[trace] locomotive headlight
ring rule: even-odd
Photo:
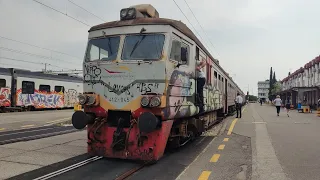
[[[134,17],[133,16],[135,13],[135,9],[131,8],[129,10],[128,8],[128,13],[126,14],[130,17]]]
[[[95,96],[88,96],[87,101],[88,106],[89,105],[93,105],[96,101]]]
[[[149,102],[149,98],[147,97],[142,97],[141,101],[141,105],[145,107],[148,106]]]
[[[156,107],[160,105],[161,103],[161,99],[158,97],[152,97],[150,101],[150,106],[152,107]]]
[[[129,9],[122,9],[120,12],[120,18],[123,19],[127,16],[128,10]]]
[[[88,99],[86,95],[81,94],[81,95],[78,96],[79,102],[82,106],[83,105],[87,102],[87,98]]]

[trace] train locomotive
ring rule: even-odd
[[[163,155],[166,147],[179,147],[199,136],[217,121],[219,117],[223,117],[235,111],[235,97],[238,92],[244,97],[244,93],[224,70],[187,26],[180,21],[169,19],[160,18],[158,12],[152,5],[142,4],[120,10],[120,20],[97,25],[90,28],[88,40],[83,66],[84,81],[83,88],[83,94],[79,95],[79,103],[84,107],[83,111],[75,111],[72,117],[72,123],[75,128],[80,129],[87,127],[88,153],[111,158],[130,159],[157,162]],[[197,91],[197,82],[194,77],[196,66],[196,59],[200,59],[206,62],[205,70],[206,76],[206,83],[204,87],[204,112],[199,113],[199,107]]]

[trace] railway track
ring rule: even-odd
[[[100,156],[95,156],[86,159],[80,162],[75,163],[61,169],[56,170],[36,178],[34,180],[60,179],[64,179],[75,178],[74,176],[82,177],[81,173],[79,174],[76,172],[71,172],[74,170],[79,169],[79,172],[81,172],[85,169],[90,169],[90,170],[94,169],[98,167],[104,166],[103,170],[97,173],[108,173],[105,171],[118,171],[110,174],[107,179],[121,180],[125,180],[133,176],[141,171],[145,168],[150,167],[150,162],[146,162],[141,164],[134,163],[134,166],[130,163],[127,164],[125,160],[123,161],[121,160],[117,162],[112,160],[106,159]],[[161,161],[154,165],[160,166],[161,162],[166,161],[166,158],[171,159],[173,158],[167,156],[174,156],[175,152],[171,150],[166,152],[162,158]],[[201,146],[200,144],[204,142],[204,141],[209,139],[205,136],[201,138],[198,138],[195,142],[197,146]],[[212,128],[217,125],[221,123],[219,121],[211,127]],[[112,166],[112,168],[108,170],[108,166]],[[98,162],[104,159],[106,161]],[[67,174],[64,178],[63,174]],[[84,177],[85,180],[88,177]],[[189,148],[184,148],[187,149]]]
[[[71,126],[63,127],[65,126],[43,126],[43,127],[28,129],[10,131],[2,132],[0,134],[0,145],[8,144],[17,142],[33,140],[52,136],[64,134],[79,131]]]

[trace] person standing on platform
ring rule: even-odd
[[[277,116],[279,116],[281,106],[282,100],[281,100],[279,95],[277,95],[275,101],[274,99],[273,103],[276,107],[277,111]]]
[[[290,99],[287,99],[285,107],[286,107],[287,115],[289,118],[289,114],[290,106],[291,106]]]
[[[237,93],[237,96],[235,102],[236,100],[236,108],[237,114],[236,118],[238,118],[239,117],[240,119],[242,114],[241,113],[242,107],[243,99],[240,95],[240,93]],[[239,111],[240,113],[240,118],[239,115]]]

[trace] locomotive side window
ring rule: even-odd
[[[50,85],[40,85],[39,87],[39,91],[44,92],[50,92]]]
[[[55,86],[54,89],[55,92],[60,92],[64,93],[65,91],[64,87],[62,86]]]
[[[35,88],[34,82],[28,81],[22,81],[22,94],[34,94],[34,90]]]
[[[182,60],[181,59],[181,45],[180,41],[176,40],[173,40],[172,42],[172,46],[170,55],[170,59],[178,61]]]
[[[189,46],[187,44],[183,43],[182,42],[181,51],[181,58],[182,64],[188,64],[189,60]]]
[[[165,37],[163,34],[153,34],[145,35],[147,34],[143,34],[141,35],[132,35],[126,36],[124,44],[124,46],[122,54],[122,59],[125,60],[157,60],[161,58]]]
[[[177,40],[173,40],[172,42],[172,46],[170,55],[170,59],[175,60],[181,63],[182,64],[188,64],[189,60],[189,55],[190,50],[189,45],[186,44]]]
[[[2,87],[6,87],[6,80],[4,79],[0,79],[0,89]]]
[[[91,61],[102,60],[106,61],[111,60],[115,60],[117,56],[118,52],[119,45],[120,41],[120,37],[118,36],[114,37],[109,37],[105,38],[93,39],[89,40],[88,45],[86,56],[86,61]]]

